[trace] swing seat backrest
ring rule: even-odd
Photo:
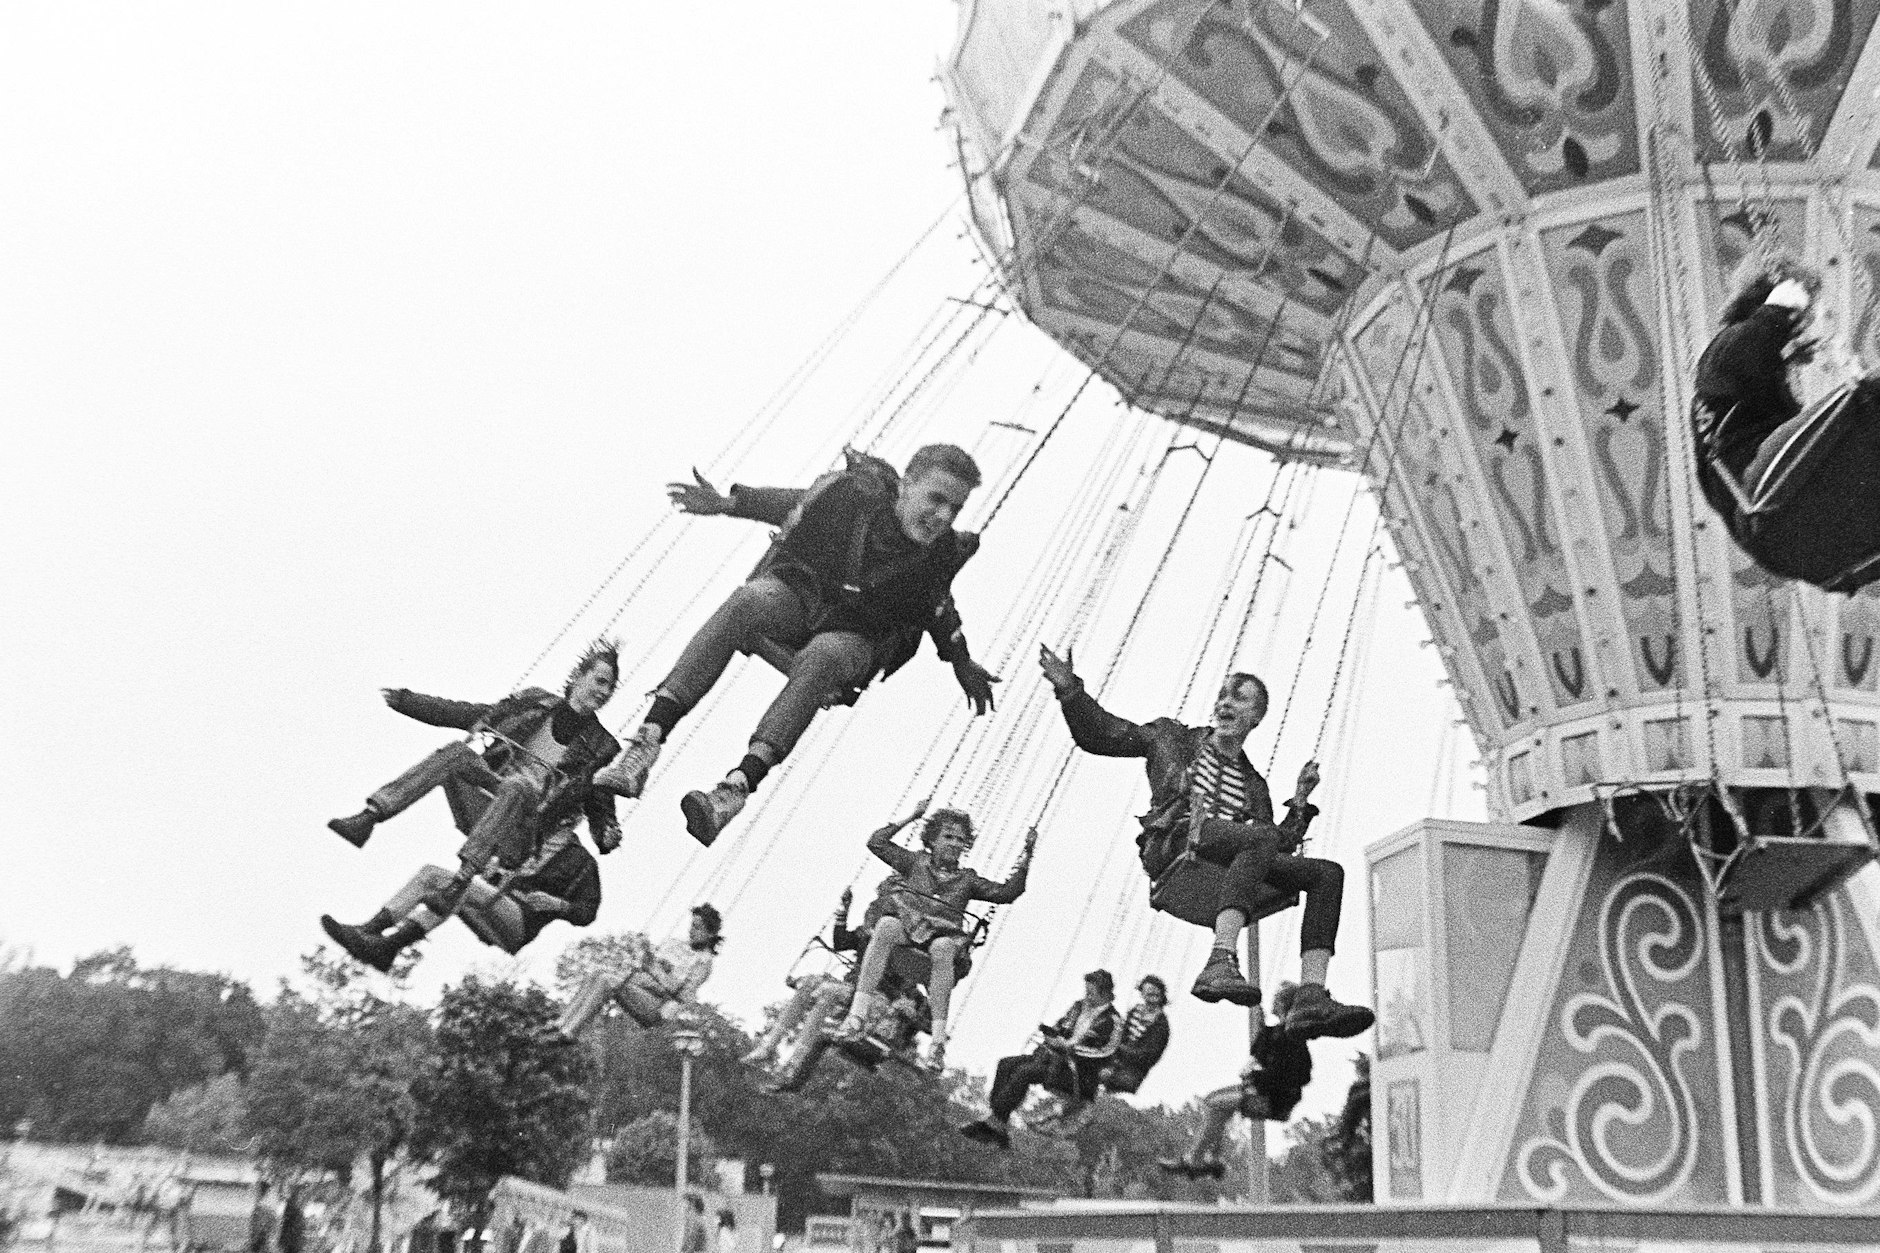
[[[484,944],[499,948],[512,956],[519,951],[520,946],[512,946],[511,940],[490,924],[487,916],[483,911],[475,909],[460,909],[456,915]]]
[[[1152,884],[1149,900],[1152,908],[1197,926],[1212,928],[1220,910],[1226,875],[1225,868],[1200,858],[1191,850],[1182,852]],[[1299,904],[1298,894],[1281,892],[1263,883],[1251,905],[1249,922],[1257,921]]]

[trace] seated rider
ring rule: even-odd
[[[874,926],[861,966],[850,1011],[837,1034],[858,1037],[875,1011],[882,978],[895,947],[907,946],[925,951],[931,960],[928,993],[933,1023],[927,1069],[944,1069],[950,996],[960,972],[959,963],[970,956],[965,906],[974,900],[1003,905],[1014,902],[1024,894],[1037,831],[1030,832],[1012,876],[1003,882],[990,881],[959,862],[975,841],[972,818],[960,810],[943,809],[928,817],[921,833],[925,851],[917,852],[895,845],[894,836],[926,814],[924,800],[908,818],[872,832],[867,849],[902,877],[902,886],[894,897],[894,911]]]
[[[1276,991],[1273,1007],[1281,1022],[1262,1021],[1252,1042],[1249,1060],[1241,1070],[1241,1083],[1215,1090],[1203,1098],[1204,1122],[1186,1152],[1179,1158],[1157,1160],[1161,1169],[1192,1178],[1223,1178],[1226,1168],[1219,1150],[1235,1113],[1252,1120],[1286,1121],[1290,1116],[1312,1076],[1312,1062],[1306,1042],[1288,1034],[1280,1027],[1298,990],[1289,982]]]
[[[1102,1088],[1114,1093],[1135,1093],[1163,1055],[1170,1040],[1170,1030],[1165,1011],[1167,1000],[1166,983],[1158,976],[1150,973],[1138,983],[1139,1003],[1123,1018],[1122,1035],[1115,1055],[1098,1076]],[[1091,1101],[1073,1092],[1065,1096],[1061,1107],[1031,1121],[1034,1129],[1051,1129],[1056,1135],[1073,1134],[1082,1125],[1081,1119],[1090,1109]]]
[[[1118,1093],[1135,1093],[1149,1073],[1160,1060],[1170,1041],[1170,1029],[1165,1010],[1167,1002],[1166,984],[1159,976],[1152,974],[1142,977],[1137,988],[1141,1001],[1125,1016],[1122,1036],[1115,1056],[1100,1077],[1105,1088]]]
[[[712,971],[716,953],[723,941],[721,916],[710,903],[693,907],[687,934],[670,938],[655,948],[641,934],[630,935],[630,955],[616,968],[591,970],[581,982],[556,1027],[568,1038],[577,1038],[613,999],[638,1022],[669,1021],[679,1016],[685,1007],[697,1004],[697,993]]]
[[[960,1128],[965,1137],[1008,1149],[1010,1116],[1023,1104],[1032,1086],[1041,1085],[1057,1090],[1078,1101],[1090,1101],[1097,1095],[1102,1070],[1109,1064],[1120,1044],[1123,1023],[1113,1004],[1114,982],[1108,970],[1098,969],[1085,975],[1085,993],[1054,1026],[1042,1027],[1042,1043],[1029,1054],[1004,1057],[998,1061],[989,1095],[990,1115]]]
[[[741,1056],[740,1061],[750,1065],[762,1065],[773,1060],[785,1040],[793,1036],[814,1008],[821,1008],[818,1017],[827,1016],[850,996],[848,980],[837,974],[810,974],[791,981],[792,996],[749,1051]],[[865,930],[851,930],[847,925],[854,890],[845,887],[833,918],[829,946],[831,952],[859,951],[866,943]],[[876,906],[882,904],[883,896],[877,895]]]
[[[993,677],[970,657],[950,582],[978,547],[978,536],[952,531],[952,524],[981,475],[970,455],[952,445],[930,445],[914,453],[903,478],[878,459],[853,454],[847,467],[806,490],[736,486],[726,496],[702,478],[668,486],[674,504],[689,514],[738,516],[783,528],[748,582],[732,593],[691,640],[658,688],[643,724],[634,732],[618,764],[602,774],[600,784],[630,798],[640,796],[663,741],[719,680],[735,652],[753,650],[766,640],[795,653],[785,685],[758,723],[742,761],[714,789],[687,793],[681,804],[690,834],[708,846],[772,769],[787,756],[823,705],[863,688],[877,675],[890,675],[916,653],[923,630],[931,635],[942,659],[950,662],[975,714],[991,709]]]
[[[1261,991],[1242,977],[1238,963],[1239,935],[1253,917],[1252,907],[1262,885],[1306,895],[1300,930],[1302,979],[1284,1028],[1301,1039],[1359,1034],[1375,1021],[1370,1009],[1339,1004],[1324,988],[1334,948],[1342,904],[1343,871],[1337,862],[1295,855],[1316,810],[1308,798],[1320,779],[1316,761],[1302,766],[1286,820],[1275,825],[1266,782],[1245,756],[1244,741],[1267,711],[1267,688],[1255,675],[1231,673],[1217,695],[1212,727],[1189,727],[1165,717],[1140,725],[1105,711],[1076,677],[1071,662],[1041,645],[1041,667],[1056,692],[1066,724],[1079,748],[1102,756],[1144,758],[1152,797],[1138,841],[1143,868],[1154,882],[1192,840],[1198,857],[1225,868],[1212,952],[1192,991],[1199,1000],[1258,1005]]]
[[[356,846],[363,846],[376,825],[405,810],[430,791],[443,786],[458,828],[469,836],[460,855],[465,883],[494,856],[514,867],[531,853],[533,831],[552,828],[564,819],[584,815],[597,848],[604,853],[617,846],[620,838],[611,795],[592,788],[593,775],[619,752],[619,745],[595,715],[612,696],[619,676],[616,645],[598,640],[579,659],[559,696],[531,687],[492,704],[453,701],[400,689],[383,689],[384,702],[397,712],[434,726],[492,733],[496,741],[480,756],[464,741],[444,746],[371,795],[360,813],[330,821],[327,825]]]
[[[842,976],[816,976],[799,983],[792,998],[762,1039],[743,1059],[756,1065],[774,1056],[786,1033],[796,1032],[772,1080],[763,1085],[769,1091],[797,1091],[809,1081],[845,1009],[851,1004],[860,966],[858,961]],[[931,1030],[931,1016],[925,995],[890,966],[878,988],[887,1010],[870,1018],[865,1028],[868,1035],[893,1053],[912,1057],[918,1034]],[[846,925],[847,892],[834,924],[831,947],[834,952],[862,951],[879,919],[894,906],[894,898],[902,883],[900,875],[892,872],[882,880],[859,928],[851,930]]]
[[[1792,255],[1763,258],[1752,253],[1736,271],[1734,291],[1720,315],[1721,326],[1698,360],[1693,387],[1692,417],[1700,487],[1741,548],[1769,572],[1837,591],[1853,591],[1880,575],[1880,510],[1874,489],[1880,485],[1880,430],[1874,419],[1880,401],[1880,378],[1868,376],[1844,400],[1831,397],[1823,408],[1805,410],[1792,387],[1793,370],[1813,360],[1822,344],[1806,337],[1821,284],[1820,274]]]
[[[340,923],[323,914],[320,922],[327,935],[356,960],[388,973],[398,953],[456,913],[481,938],[513,955],[531,942],[549,922],[560,919],[580,928],[592,924],[602,897],[597,863],[576,838],[572,818],[549,831],[527,862],[507,873],[492,863],[458,891],[458,875],[434,865],[426,865],[377,912],[360,927]]]

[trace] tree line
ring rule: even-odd
[[[81,958],[68,973],[17,962],[0,971],[0,1127],[51,1141],[158,1144],[198,1152],[254,1153],[280,1173],[321,1172],[358,1185],[376,1203],[393,1161],[418,1164],[435,1192],[473,1215],[503,1174],[564,1187],[598,1142],[609,1145],[608,1180],[666,1185],[674,1176],[679,1058],[668,1033],[610,1020],[577,1045],[554,1032],[558,1003],[540,987],[470,976],[426,1007],[381,994],[387,984],[320,949],[263,1004],[245,984],[222,975],[140,965],[127,947]],[[761,1093],[758,1075],[737,1061],[752,1039],[737,1021],[706,1007],[693,1085],[694,1178],[712,1157],[745,1161],[754,1189],[760,1164],[771,1164],[782,1229],[799,1229],[804,1215],[832,1208],[814,1184],[818,1172],[1033,1184],[1073,1195],[1202,1200],[1245,1192],[1250,1164],[1243,1149],[1219,1184],[1170,1178],[1154,1162],[1180,1153],[1200,1119],[1198,1106],[1138,1108],[1108,1097],[1073,1140],[1019,1134],[1010,1153],[996,1156],[956,1135],[983,1092],[985,1079],[957,1071],[926,1081],[889,1066],[872,1075],[832,1059],[799,1095]],[[1370,1200],[1368,1076],[1363,1064],[1341,1115],[1288,1126],[1289,1147],[1270,1172],[1275,1200]]]

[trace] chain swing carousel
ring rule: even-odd
[[[1769,575],[1740,550],[1696,491],[1690,373],[1744,255],[1797,252],[1824,274],[1818,328],[1873,364],[1880,344],[1880,43],[1873,36],[1880,0],[1302,0],[965,0],[944,78],[976,228],[1021,311],[1138,407],[1289,459],[1356,470],[1367,478],[1487,765],[1490,823],[1425,822],[1369,849],[1378,1056],[1373,1076],[1375,1174],[1379,1201],[1848,1212],[1880,1199],[1880,904],[1872,804],[1880,785],[1880,587],[1834,595]],[[1837,381],[1814,366],[1798,376],[1805,400]]]

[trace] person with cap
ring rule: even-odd
[[[1053,1025],[1041,1026],[1042,1042],[1031,1053],[1004,1057],[997,1063],[989,1096],[989,1116],[964,1125],[960,1131],[968,1138],[1003,1149],[1009,1147],[1009,1120],[1035,1086],[1044,1086],[1077,1100],[1093,1100],[1098,1090],[1101,1072],[1112,1060],[1122,1040],[1123,1023],[1114,1006],[1114,981],[1109,971],[1097,968],[1084,977],[1084,995]]]

